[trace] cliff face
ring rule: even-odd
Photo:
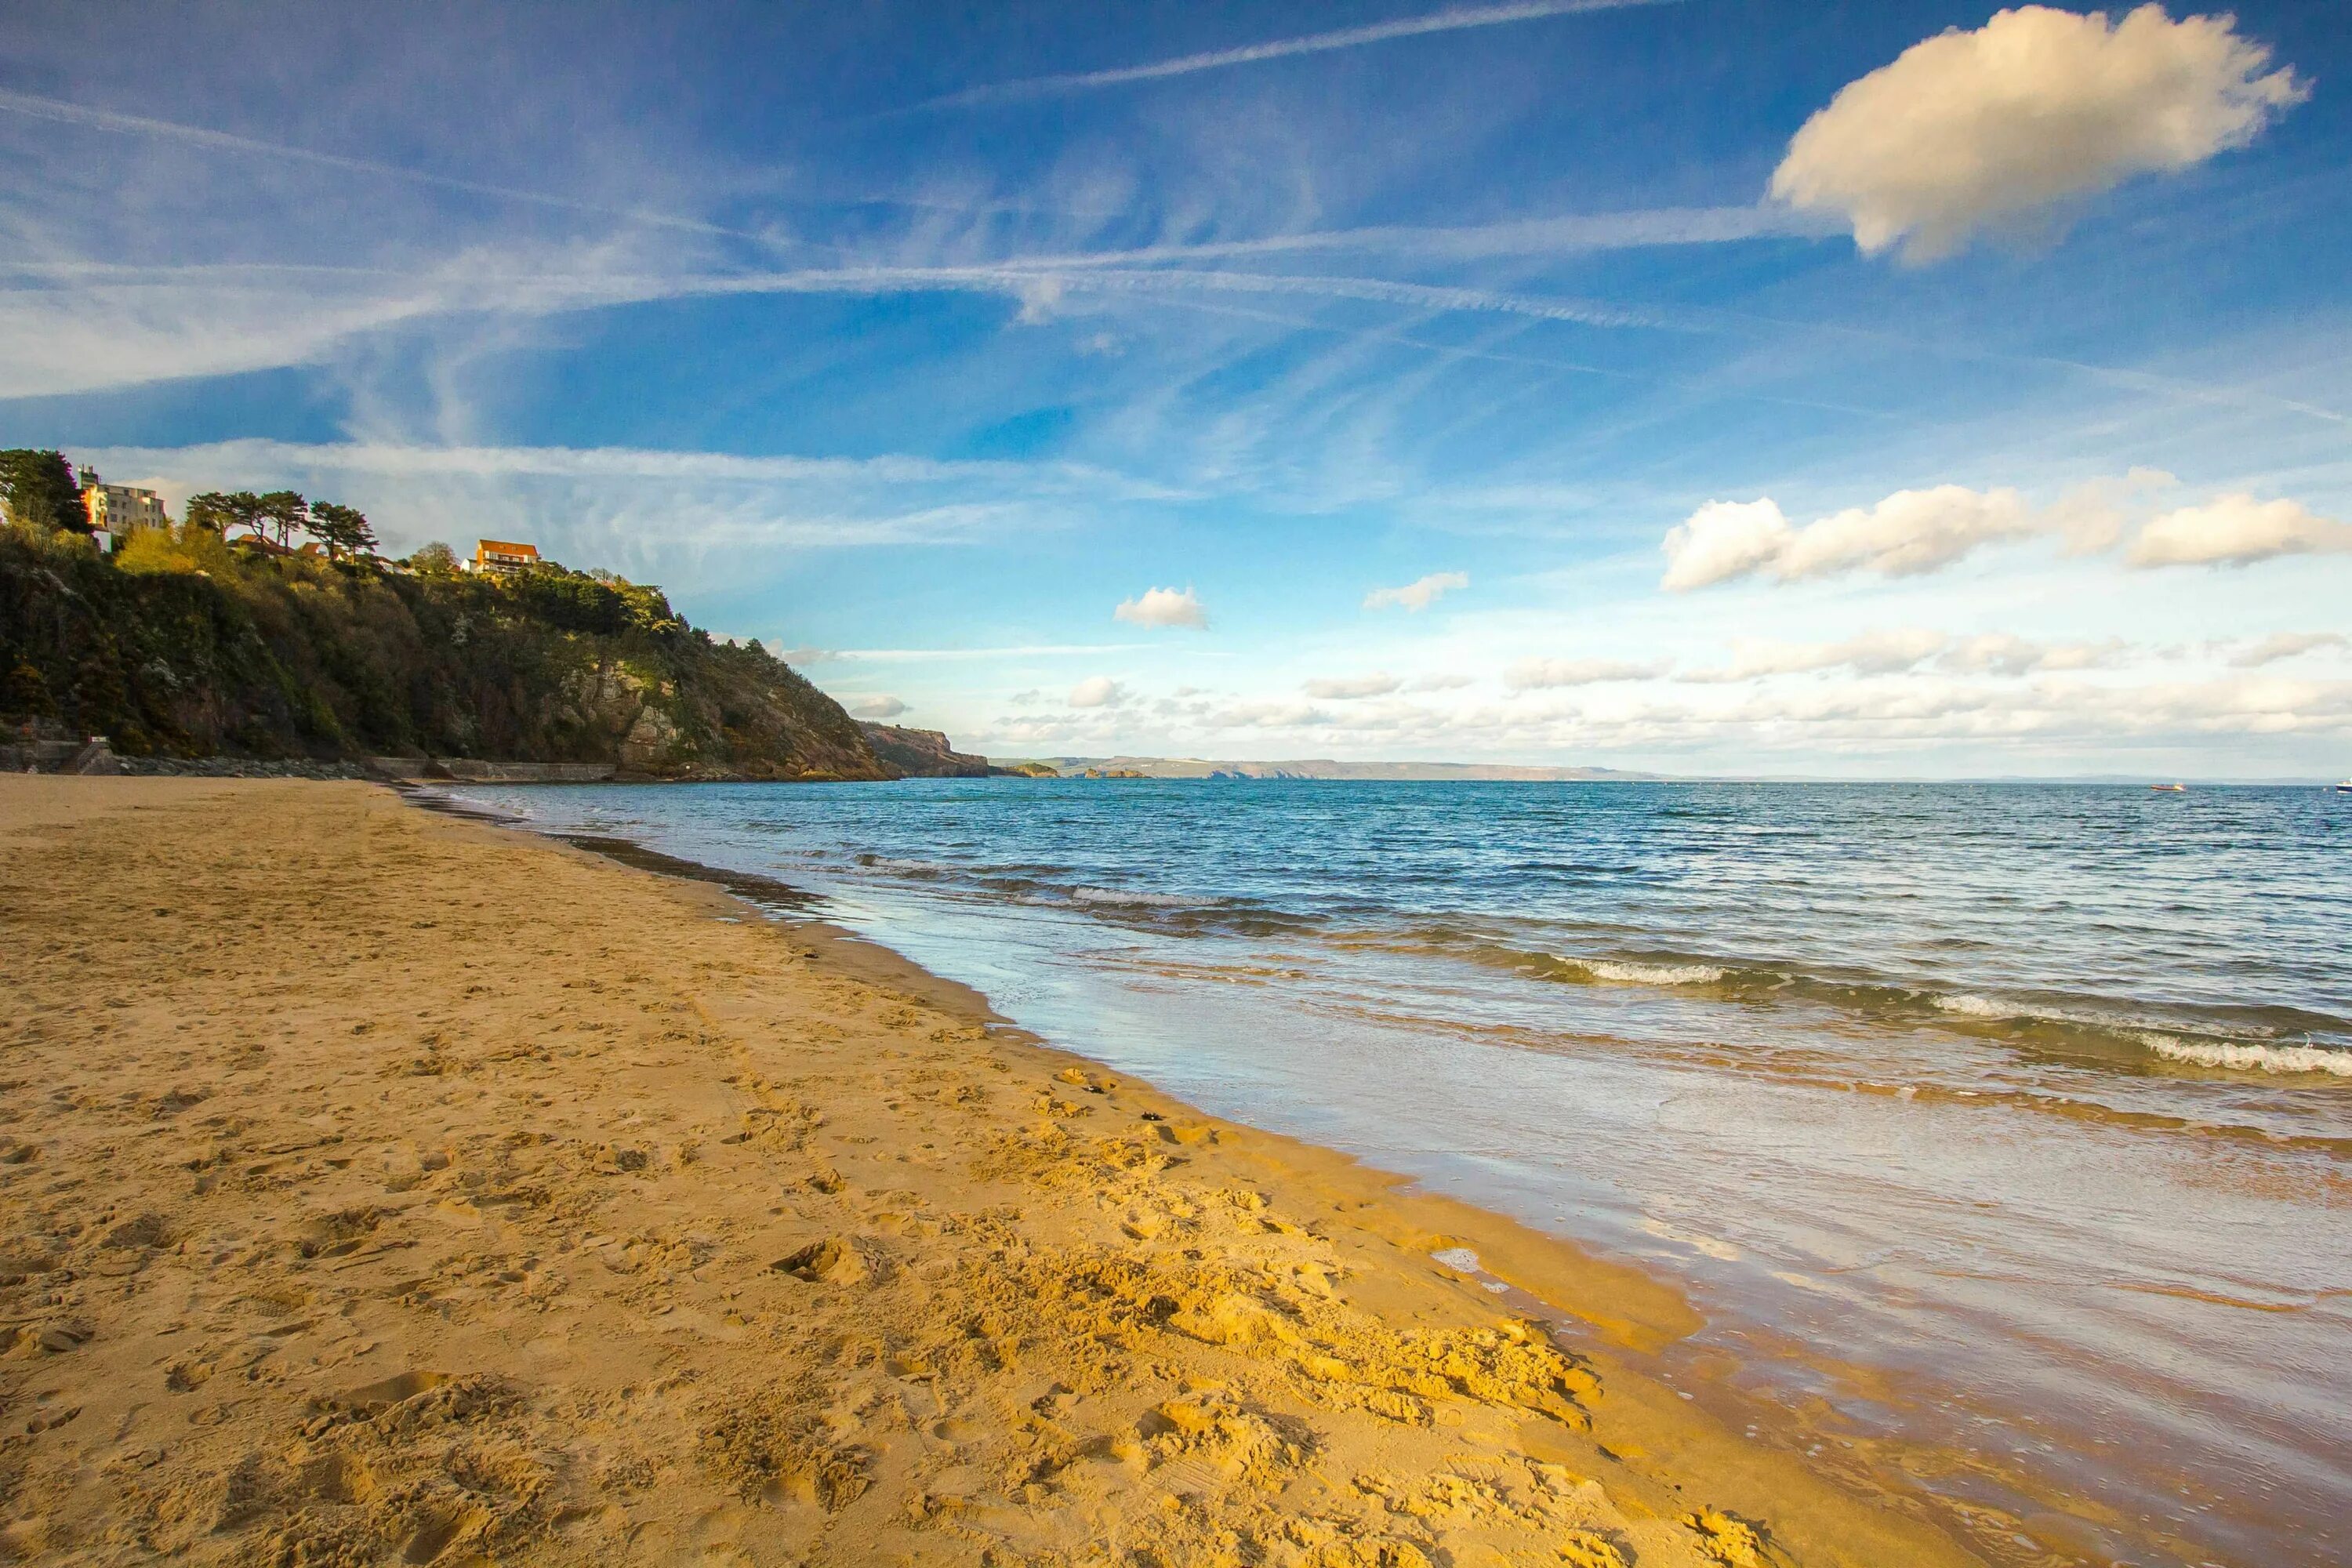
[[[985,757],[954,752],[945,732],[866,722],[860,726],[877,758],[901,776],[924,777],[986,777],[993,771]]]
[[[719,645],[676,616],[657,589],[555,569],[509,579],[399,574],[371,565],[259,554],[209,538],[127,550],[120,565],[82,542],[0,529],[0,725],[44,721],[83,734],[104,733],[123,754],[344,760],[378,754],[618,764],[625,773],[658,778],[877,779],[897,776],[842,708],[760,647]]]

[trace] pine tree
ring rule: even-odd
[[[73,467],[59,452],[36,449],[0,449],[0,510],[17,527],[37,531],[61,529],[80,532],[90,531]]]
[[[331,557],[339,559],[346,553],[373,556],[378,543],[366,517],[356,509],[335,502],[320,501],[310,507],[309,531],[323,543]]]

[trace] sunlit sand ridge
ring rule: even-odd
[[[1958,1563],[1972,1559],[1882,1497],[1849,1496],[1620,1364],[1693,1326],[1675,1297],[1473,1210],[1412,1195],[1331,1154],[1204,1121],[1160,1095],[985,1026],[975,1000],[819,928],[767,924],[722,895],[418,812],[368,786],[0,780],[6,992],[0,1259],[0,1499],[8,1552],[45,1562],[113,1561],[155,1550],[203,1561],[321,1563],[602,1561],[1711,1564]],[[1461,1247],[1591,1331],[1562,1349],[1434,1251]]]

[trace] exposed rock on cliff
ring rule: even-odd
[[[85,542],[0,528],[0,725],[104,735],[128,758],[216,756],[339,762],[374,755],[615,764],[625,774],[669,779],[884,779],[909,770],[888,766],[842,708],[758,645],[719,644],[678,617],[657,589],[551,567],[508,577],[411,574],[372,564],[245,552],[205,534],[103,558]]]
[[[993,772],[986,758],[955,752],[944,732],[865,722],[860,727],[876,756],[898,775],[919,777],[983,777]]]

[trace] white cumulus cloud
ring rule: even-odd
[[[1891,577],[1917,574],[1949,565],[1982,544],[2030,535],[2044,526],[2017,490],[2005,488],[1981,491],[1957,485],[1896,491],[1868,508],[1849,508],[1801,527],[1791,525],[1777,503],[1767,498],[1749,502],[1710,501],[1669,531],[1661,545],[1668,563],[1661,585],[1671,591],[1685,591],[1760,573],[1785,583],[1865,568]]]
[[[1737,643],[1732,661],[1721,668],[1689,672],[1679,679],[1688,683],[1720,684],[1752,680],[1773,675],[1842,670],[1862,675],[1883,675],[1908,671],[1946,648],[1950,639],[1943,633],[1926,629],[1871,630],[1853,637],[1832,642],[1796,643],[1746,638]]]
[[[2136,538],[2125,557],[2131,565],[2144,567],[2194,564],[2246,564],[2283,555],[2352,552],[2352,525],[2318,517],[2300,503],[2290,500],[2258,500],[2249,494],[2223,495],[2206,504],[2178,509],[2151,519]]]
[[[908,710],[908,705],[895,696],[877,695],[856,700],[848,706],[848,710],[854,717],[873,720],[886,720],[895,718]]]
[[[1309,679],[1302,689],[1311,697],[1330,700],[1357,700],[1388,695],[1399,691],[1402,682],[1395,677],[1383,672],[1361,677]]]
[[[1072,709],[1094,709],[1118,706],[1126,700],[1127,693],[1121,683],[1107,676],[1094,676],[1082,680],[1073,687],[1066,700]]]
[[[1274,701],[1240,702],[1202,716],[1201,722],[1206,727],[1215,729],[1284,729],[1329,725],[1333,717],[1307,703]]]
[[[1139,598],[1123,601],[1114,611],[1116,620],[1149,626],[1181,626],[1205,630],[1208,624],[1207,612],[1190,585],[1181,590],[1154,586]]]
[[[2257,668],[2325,648],[2352,648],[2352,638],[2339,633],[2291,633],[2273,634],[2232,656],[2229,660],[2231,667],[2243,668]]]
[[[2275,114],[2308,95],[2290,68],[2269,70],[2270,49],[2238,34],[2231,16],[2189,16],[2176,23],[2151,3],[2113,22],[2102,11],[2082,15],[2033,5],[2000,12],[1976,31],[1950,30],[1909,47],[1896,60],[1850,83],[1799,130],[1771,180],[1771,195],[1797,207],[1843,215],[1865,253],[1901,246],[1906,258],[1923,262],[1953,253],[1981,230],[2019,230],[2137,174],[2183,170],[2252,140]]]
[[[2109,667],[2120,661],[2127,647],[2116,639],[2095,643],[2042,643],[2007,633],[1991,633],[1961,639],[1937,658],[1939,668],[1958,672],[2016,676],[2050,671],[2069,671]]]
[[[1366,595],[1362,606],[1367,611],[1400,606],[1410,613],[1423,611],[1447,592],[1468,588],[1470,581],[1467,573],[1445,572],[1429,574],[1403,586],[1375,589]]]
[[[2045,643],[2007,633],[1990,633],[1958,638],[1929,628],[1874,629],[1842,640],[1801,643],[1745,638],[1736,643],[1733,659],[1721,668],[1689,672],[1678,679],[1691,684],[1730,684],[1788,674],[1836,672],[1866,677],[1907,673],[1927,665],[1949,673],[2010,677],[2106,668],[2116,665],[2129,649],[2121,641]]]
[[[1507,688],[1517,690],[1564,688],[1655,679],[1666,672],[1665,662],[1634,662],[1594,658],[1572,659],[1530,658],[1517,661],[1507,669],[1502,679]]]

